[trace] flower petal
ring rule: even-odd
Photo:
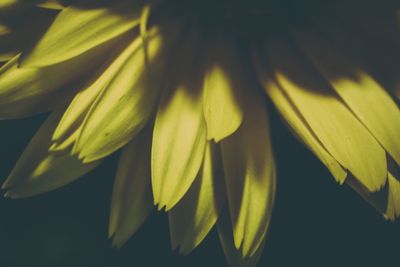
[[[65,6],[57,0],[44,0],[37,4],[36,5],[43,8],[58,10],[61,10],[66,7]]]
[[[273,158],[268,121],[263,95],[251,91],[250,87],[246,94],[247,97],[244,109],[244,119],[240,128],[233,134],[225,139],[221,143],[221,147],[227,190],[227,194],[234,234],[235,245],[237,249],[241,248],[243,256],[252,256],[259,247],[264,239],[270,220],[274,201],[276,185],[276,178],[275,163]]]
[[[385,212],[384,215],[386,219],[394,221],[394,220],[400,216],[400,183],[389,171],[388,176],[388,187],[389,187],[387,207]]]
[[[117,71],[110,78],[104,89],[91,107],[83,123],[81,132],[74,149],[84,161],[89,162],[106,156],[128,143],[131,139],[144,125],[153,111],[163,79],[162,78],[165,71],[168,48],[175,39],[178,33],[176,28],[166,31],[162,31],[156,27],[149,33],[148,40],[144,43],[140,36],[124,52],[125,61],[121,63]]]
[[[111,209],[109,232],[109,236],[113,238],[113,244],[120,248],[138,229],[148,216],[153,208],[153,199],[151,189],[150,165],[151,141],[151,127],[149,125],[126,146],[122,152],[118,167],[116,178],[113,191]]]
[[[226,208],[224,213],[222,213],[218,221],[217,226],[219,237],[225,256],[230,267],[256,267],[258,263],[262,253],[264,246],[265,241],[262,242],[257,251],[253,256],[247,257],[243,257],[241,251],[236,249],[232,232],[232,227],[231,222],[229,218],[229,213]]]
[[[165,90],[157,113],[153,135],[152,156],[152,183],[155,202],[160,209],[164,207],[168,210],[172,208],[184,195],[196,177],[202,163],[206,142],[206,128],[203,116],[201,92],[201,81],[196,70],[189,68],[197,65],[192,63],[196,56],[195,56],[198,40],[194,34],[184,40],[178,57],[182,62],[178,62],[177,71],[178,79]]]
[[[330,154],[346,169],[347,169],[358,179],[372,192],[380,190],[386,182],[387,168],[385,151],[368,131],[338,98],[331,88],[320,77],[316,71],[309,66],[296,50],[288,45],[288,41],[277,41],[273,42],[269,42],[268,54],[270,58],[273,69],[273,73],[271,73],[283,92],[297,108],[298,112]]]
[[[279,87],[273,79],[269,76],[270,72],[268,66],[266,66],[262,59],[262,55],[259,53],[255,53],[254,58],[255,64],[258,76],[265,90],[272,100],[279,112],[288,123],[288,125],[300,139],[322,162],[329,170],[339,184],[343,184],[346,178],[347,174],[346,170],[338,163],[336,159],[331,156],[315,135],[307,124],[302,118],[296,108],[290,100]]]
[[[60,187],[75,180],[91,170],[101,162],[99,161],[88,164],[83,163],[68,153],[58,154],[49,152],[51,141],[51,136],[61,116],[61,112],[55,112],[50,116],[35,135],[23,153],[9,176],[3,185],[3,188],[7,188],[6,196],[14,198],[26,197],[46,192]]]
[[[237,130],[242,121],[243,114],[240,102],[241,96],[240,90],[244,90],[248,85],[244,84],[241,79],[243,70],[239,60],[239,54],[236,47],[234,47],[232,40],[219,40],[210,50],[210,66],[205,75],[203,103],[204,115],[207,125],[207,139],[213,139],[217,142],[230,135]]]
[[[391,156],[400,164],[400,139],[397,137],[400,132],[400,110],[396,104],[389,95],[371,76],[356,65],[347,58],[336,52],[336,48],[319,38],[309,31],[307,32],[299,30],[294,33],[304,51],[316,67],[330,83],[333,88],[357,117],[366,127]]]
[[[30,66],[41,67],[55,64],[73,58],[90,50],[130,30],[139,24],[140,8],[135,7],[131,1],[117,1],[114,3],[110,4],[105,7],[95,7],[88,9],[81,8],[78,6],[70,6],[62,10],[58,15],[53,23],[31,52],[25,55],[22,64],[25,66]]]
[[[104,65],[106,69],[101,68],[97,74],[83,86],[85,88],[77,93],[69,105],[54,133],[52,139],[56,144],[55,149],[60,146],[64,146],[63,142],[68,139],[73,135],[78,135],[82,127],[82,124],[86,116],[93,104],[100,94],[114,78],[134,51],[138,48],[140,42],[135,42],[126,47],[122,45],[120,46],[124,47],[123,51],[117,50]]]
[[[225,200],[224,195],[224,188],[223,173],[221,169],[220,155],[213,144],[208,142],[201,169],[198,175],[189,190],[176,206],[169,212],[169,219],[172,246],[175,250],[179,245],[181,254],[187,254],[200,244],[217,221],[220,210]]]
[[[18,67],[18,63],[20,56],[15,57],[0,68],[0,117],[5,118],[10,118],[30,116],[35,113],[49,110],[68,99],[67,95],[75,92],[78,88],[74,83],[79,78],[98,65],[102,60],[101,54],[108,51],[114,43],[110,42],[102,46],[92,50],[84,55],[63,63],[45,68],[24,68]],[[58,94],[62,101],[56,102],[57,98],[53,98]],[[71,89],[65,87],[70,85]],[[52,101],[47,101],[52,97]]]

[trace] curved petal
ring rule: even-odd
[[[288,97],[304,120],[326,149],[344,168],[348,170],[372,192],[380,190],[386,182],[387,170],[386,155],[384,150],[376,140],[345,105],[341,101],[325,81],[321,80],[319,74],[312,68],[307,63],[294,48],[288,45],[288,40],[284,41],[276,40],[275,42],[269,41],[268,53],[273,70],[271,74],[276,81],[283,93]]]
[[[240,61],[240,55],[237,50],[232,41],[223,39],[214,44],[210,50],[209,69],[206,70],[203,92],[203,103],[204,115],[207,125],[207,139],[214,139],[217,143],[237,130],[241,123],[243,118],[243,114],[240,101],[241,97],[241,90],[245,90],[250,86],[241,79],[243,71]]]
[[[47,66],[62,62],[75,57],[88,51],[122,34],[139,25],[140,12],[141,8],[135,7],[131,1],[116,1],[104,7],[95,7],[88,9],[84,9],[77,6],[70,6],[62,10],[57,16],[53,23],[45,34],[31,51],[25,55],[21,64],[24,66],[37,67]]]
[[[241,127],[233,134],[225,139],[221,143],[221,147],[227,190],[228,201],[233,227],[235,245],[237,249],[241,248],[243,256],[252,256],[257,251],[265,237],[269,224],[275,197],[276,183],[276,175],[275,164],[272,152],[268,121],[263,95],[248,90],[245,101],[244,119]]]
[[[180,201],[169,213],[169,219],[172,246],[175,250],[179,245],[181,254],[187,254],[200,244],[215,224],[218,218],[220,210],[225,201],[225,197],[223,175],[221,168],[220,156],[217,149],[210,141],[207,145],[201,169],[191,187],[185,195]]]
[[[218,221],[217,226],[219,237],[225,256],[230,267],[256,267],[260,259],[264,246],[265,241],[264,240],[253,256],[247,257],[243,257],[241,251],[236,249],[232,232],[231,222],[229,218],[229,213],[226,208],[225,210],[221,215]]]
[[[147,126],[144,130],[133,139],[124,149],[121,154],[112,196],[109,232],[109,236],[113,238],[113,244],[118,247],[122,246],[138,229],[148,216],[153,208],[153,199],[151,189],[150,165],[151,141],[151,127]]]
[[[84,164],[76,158],[67,153],[60,154],[49,152],[51,144],[51,136],[61,116],[61,112],[55,112],[45,122],[35,135],[23,153],[3,185],[3,188],[8,189],[6,196],[14,198],[26,197],[40,194],[58,188],[75,180],[96,167],[101,162],[99,161],[88,164]]]
[[[166,29],[154,28],[149,33],[145,43],[141,37],[137,38],[124,53],[128,55],[113,75],[109,76],[109,80],[91,107],[83,123],[81,131],[73,152],[79,153],[79,157],[88,162],[108,155],[128,143],[131,139],[144,125],[153,111],[156,103],[166,67],[166,60],[170,46],[175,40],[178,33],[177,28],[172,29],[170,28]]]
[[[385,90],[367,73],[349,59],[338,53],[337,49],[311,32],[312,31],[296,30],[294,35],[307,55],[315,66],[330,83],[332,87],[344,101],[348,107],[366,127],[398,164],[400,164],[400,140],[397,135],[400,133],[400,110],[396,104]]]
[[[200,168],[204,153],[206,142],[206,130],[203,116],[201,92],[201,82],[196,69],[191,69],[196,51],[198,39],[194,35],[188,37],[184,42],[183,46],[180,50],[177,69],[178,79],[165,90],[157,113],[153,135],[152,154],[152,183],[155,202],[160,209],[164,207],[168,210],[172,208],[184,195],[194,180]]]
[[[76,91],[79,88],[73,83],[103,61],[101,55],[110,49],[114,43],[110,42],[81,56],[69,61],[56,65],[45,68],[30,68],[18,67],[18,63],[20,56],[15,57],[0,68],[0,117],[4,118],[30,116],[32,112],[47,110],[52,108],[57,103],[54,98],[52,102],[47,100],[55,96],[60,89],[65,89],[60,95],[67,95]],[[64,88],[69,85],[72,88]],[[46,103],[46,105],[41,104]]]
[[[269,76],[271,72],[262,59],[262,54],[254,52],[254,58],[257,74],[266,92],[272,100],[279,112],[288,123],[288,125],[300,139],[322,162],[329,170],[339,184],[343,184],[346,178],[347,174],[346,170],[342,167],[334,157],[333,158],[321,143],[307,124],[302,118],[299,112],[290,100],[279,87],[273,79]]]

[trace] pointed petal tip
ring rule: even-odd
[[[209,133],[207,133],[207,140],[211,142],[219,144],[217,143],[219,143],[228,136],[216,136]]]
[[[49,148],[50,153],[51,152],[55,152],[58,151],[57,147],[58,149],[58,145],[55,141]]]
[[[10,188],[12,185],[12,183],[8,177],[3,183],[1,186],[1,189],[5,190]]]
[[[390,222],[393,223],[396,221],[397,217],[391,216],[386,215],[388,214],[383,214],[383,217],[385,220]]]
[[[108,235],[107,235],[109,239],[114,239],[114,238],[116,231],[115,226],[110,224],[108,230]]]
[[[6,192],[5,192],[3,196],[6,198],[13,199],[17,199],[24,198],[24,196],[21,196],[15,193],[14,191],[10,190]]]
[[[154,205],[156,205],[158,211],[162,211],[169,212],[172,208],[176,207],[174,206],[180,201],[175,199],[171,200],[167,200],[167,201],[164,199],[159,199],[154,201]]]
[[[191,250],[189,250],[185,248],[184,248],[181,246],[179,250],[179,253],[184,256],[188,256],[186,255],[190,254]]]
[[[158,210],[160,212],[164,210],[165,212],[164,207],[165,209],[165,205],[155,201],[154,203],[157,208],[157,212]]]
[[[76,155],[80,161],[81,159],[81,161],[86,164],[89,163],[102,159],[113,154],[94,153],[88,149],[82,148],[84,149],[76,149],[74,147],[71,153],[72,155]]]

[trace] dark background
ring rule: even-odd
[[[116,159],[115,155],[96,170],[68,186],[50,193],[32,198],[20,200],[0,199],[0,266],[23,267],[83,266],[87,267],[164,266],[226,266],[223,254],[216,232],[212,232],[197,250],[185,257],[170,249],[167,217],[161,213],[155,213],[131,240],[122,249],[113,249],[107,237],[108,216]],[[274,148],[278,164],[279,179],[276,203],[266,247],[259,266],[399,266],[400,234],[400,224],[387,222],[355,193],[347,187],[337,185],[327,171],[312,154],[293,137],[274,115],[272,124]],[[45,116],[40,116],[35,118],[0,122],[0,178],[4,180],[23,149]]]

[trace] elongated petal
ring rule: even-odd
[[[400,216],[400,183],[398,179],[396,179],[389,171],[388,176],[388,188],[389,186],[388,193],[388,201],[386,211],[384,215],[388,220],[392,220],[393,221]]]
[[[86,9],[75,6],[68,7],[62,10],[48,30],[31,52],[25,55],[22,65],[27,66],[31,66],[42,67],[58,63],[70,59],[86,52],[91,49],[96,47],[124,33],[138,25],[140,13],[140,8],[135,7],[130,1],[117,1],[105,7],[101,7]]]
[[[84,75],[102,61],[102,57],[100,55],[109,50],[113,43],[108,43],[95,49],[86,54],[64,63],[40,69],[32,68],[22,68],[18,67],[19,56],[15,57],[6,64],[0,68],[0,117],[4,118],[30,116],[35,113],[52,109],[55,105],[59,104],[54,97],[57,90],[62,89],[61,95],[65,95],[76,91],[77,87],[74,83],[78,78]],[[64,88],[69,85],[72,88]]]
[[[285,120],[288,122],[288,125],[300,139],[323,163],[329,170],[337,181],[341,184],[345,181],[347,174],[343,168],[326,150],[303,119],[296,109],[296,108],[290,100],[273,80],[270,76],[270,70],[263,59],[261,54],[255,52],[254,56],[255,64],[258,76],[265,90],[271,98],[276,107]]]
[[[66,7],[59,2],[61,1],[55,0],[46,0],[39,3],[38,2],[37,6],[50,9],[59,10],[61,10]]]
[[[264,246],[265,241],[264,240],[257,251],[253,256],[247,257],[243,257],[241,251],[235,248],[234,240],[232,231],[231,222],[229,218],[229,213],[226,208],[225,210],[221,215],[218,221],[217,226],[220,241],[226,258],[230,267],[256,267],[259,260],[261,256]]]
[[[368,188],[372,192],[377,191],[382,188],[386,182],[387,168],[385,151],[368,131],[347,108],[325,82],[319,78],[318,73],[307,64],[304,59],[293,48],[288,46],[286,42],[277,41],[269,46],[269,55],[273,69],[273,75],[280,87],[297,109],[299,113],[310,128],[330,154],[346,169],[347,169]]]
[[[150,165],[151,149],[151,127],[149,125],[126,146],[122,152],[118,167],[112,198],[111,210],[109,230],[109,236],[113,238],[113,243],[118,247],[122,246],[137,230],[146,219],[153,208],[153,199],[151,189]]]
[[[0,3],[0,11],[5,10],[14,6],[17,5],[19,1],[17,0],[2,0]]]
[[[191,68],[195,59],[197,38],[192,36],[186,38],[178,56],[182,62],[178,62],[177,71],[177,78],[164,93],[157,113],[153,135],[152,156],[152,182],[154,198],[160,209],[164,207],[168,210],[174,206],[184,195],[194,180],[200,168],[204,153],[206,141],[206,130],[203,116],[201,92],[201,82],[196,69]]]
[[[362,123],[367,127],[372,134],[392,157],[400,164],[400,139],[397,137],[400,132],[400,111],[397,105],[388,94],[369,74],[365,72],[356,64],[336,51],[337,49],[320,38],[316,38],[315,33],[298,30],[294,34],[302,45],[302,48],[316,67],[330,83],[334,89]]]
[[[180,253],[187,254],[200,244],[217,221],[220,210],[224,202],[224,188],[223,173],[221,169],[221,164],[218,152],[212,143],[208,143],[206,149],[201,169],[196,179],[186,194],[181,200],[169,213],[169,217],[171,237],[171,242],[174,249],[180,246]]]
[[[379,212],[383,215],[385,219],[393,221],[400,216],[400,183],[398,179],[390,172],[388,172],[388,182],[382,190],[378,192],[371,192],[356,180],[351,178],[346,180],[347,184],[360,195]]]
[[[2,37],[11,33],[12,29],[11,31],[11,28],[4,24],[0,22],[0,37]]]
[[[240,102],[241,96],[241,90],[245,90],[249,85],[245,84],[241,79],[243,71],[240,63],[239,54],[236,48],[230,40],[219,40],[209,52],[211,55],[207,73],[205,74],[203,103],[204,115],[207,125],[207,139],[213,139],[217,142],[233,133],[241,125],[243,114]]]
[[[61,112],[58,112],[51,115],[42,126],[33,138],[23,153],[9,176],[3,185],[3,188],[7,188],[6,196],[15,198],[26,197],[46,192],[55,189],[71,182],[82,176],[97,166],[100,162],[94,162],[90,164],[85,164],[69,154],[70,153],[58,154],[49,152],[51,141],[51,136],[60,118]]]
[[[124,65],[124,64],[134,51],[140,46],[140,42],[135,42],[124,48],[122,52],[118,49],[113,54],[108,61],[103,64],[107,66],[105,69],[101,68],[98,73],[83,86],[83,90],[77,93],[69,105],[54,133],[52,139],[56,144],[55,149],[60,146],[64,146],[64,141],[74,134],[77,138],[81,129],[84,119],[92,106],[100,94],[107,86],[112,81],[114,77]]]
[[[84,161],[90,161],[98,159],[108,155],[124,145],[144,126],[153,110],[157,99],[159,90],[162,83],[166,65],[168,46],[171,45],[177,36],[176,28],[172,31],[163,32],[159,29],[153,29],[153,33],[149,33],[148,39],[144,44],[141,37],[138,37],[124,53],[129,53],[125,61],[120,66],[118,70],[110,79],[103,90],[94,103],[84,121],[81,132],[74,149]]]
[[[229,206],[233,224],[234,237],[235,245],[237,249],[241,248],[243,255],[247,257],[253,255],[264,239],[269,223],[275,196],[276,178],[275,165],[273,157],[267,116],[264,102],[261,94],[248,90],[245,108],[244,119],[241,127],[233,134],[221,142],[221,146]]]

